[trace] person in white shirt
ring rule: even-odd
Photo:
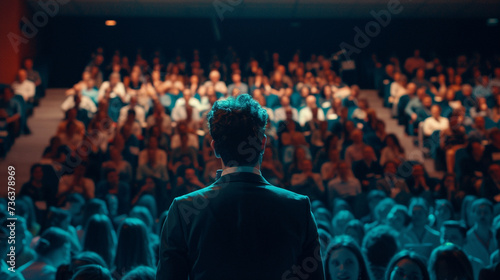
[[[15,94],[20,95],[22,96],[25,101],[31,103],[35,95],[36,86],[35,83],[27,79],[27,71],[21,68],[18,72],[18,79],[11,86],[14,91]]]
[[[424,135],[428,137],[432,135],[433,132],[438,130],[442,131],[448,128],[449,128],[449,120],[446,118],[441,116],[441,109],[439,105],[433,105],[431,108],[431,114],[432,116],[425,119],[423,125],[423,129]]]
[[[317,118],[320,122],[325,120],[325,116],[323,110],[317,107],[316,98],[314,95],[310,95],[306,97],[306,107],[300,110],[299,115],[299,122],[301,126],[303,126],[309,121],[313,119],[313,110],[317,112]]]
[[[120,81],[120,74],[116,73],[112,73],[110,76],[109,81],[107,81],[103,82],[99,89],[98,100],[99,103],[103,98],[114,98],[119,97],[123,103],[127,103],[129,101],[126,92],[124,84]]]
[[[185,107],[187,100],[188,105],[192,107],[197,109],[199,113],[203,107],[199,99],[193,98],[193,93],[190,88],[185,88],[182,93],[182,97],[178,99],[177,100],[176,102],[173,111],[177,107]]]
[[[215,91],[220,93],[224,95],[227,95],[228,91],[226,84],[222,81],[220,81],[220,77],[221,77],[220,73],[216,70],[212,70],[209,75],[209,81],[206,81],[204,84],[205,87],[214,87]]]
[[[188,125],[191,130],[197,130],[199,126],[200,114],[197,108],[189,105],[191,102],[190,100],[195,98],[191,98],[191,93],[189,89],[186,89],[183,95],[184,103],[180,102],[180,105],[173,108],[171,115],[173,121],[176,122],[185,121]]]
[[[95,103],[88,97],[81,94],[81,90],[77,89],[75,89],[76,94],[72,95],[73,96],[68,96],[61,106],[61,109],[65,112],[72,108],[76,107],[79,108],[87,110],[89,113],[93,114],[97,112],[97,108]],[[74,86],[78,88],[78,84]]]
[[[118,122],[119,126],[120,126],[124,123],[127,118],[128,112],[129,110],[133,110],[135,111],[136,119],[142,127],[146,127],[145,116],[145,112],[143,108],[139,105],[137,103],[137,97],[134,96],[130,98],[130,104],[121,108],[119,117]]]
[[[274,113],[275,121],[277,122],[281,121],[285,121],[287,119],[287,115],[286,110],[290,110],[292,114],[292,119],[297,122],[298,122],[299,118],[298,110],[297,109],[290,106],[290,98],[285,95],[280,98],[281,107],[275,109]]]
[[[407,94],[406,85],[407,87],[407,77],[400,73],[398,72],[394,74],[395,81],[391,83],[390,89],[390,93],[389,102],[392,103],[393,108],[392,112],[395,117],[397,113],[397,109],[401,96]]]

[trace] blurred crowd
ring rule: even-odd
[[[221,164],[212,149],[206,118],[213,104],[218,100],[249,93],[269,114],[266,130],[267,143],[261,166],[262,175],[272,184],[308,196],[317,222],[327,279],[498,279],[499,271],[500,217],[500,59],[484,59],[478,54],[450,58],[422,57],[419,50],[402,62],[394,55],[383,61],[374,55],[371,62],[372,82],[384,104],[423,156],[409,155],[396,135],[387,132],[385,123],[370,105],[366,93],[353,83],[352,72],[342,68],[336,58],[313,54],[307,57],[298,51],[288,60],[276,52],[264,60],[255,58],[243,61],[232,47],[222,56],[203,57],[196,49],[186,57],[175,53],[171,59],[158,50],[147,57],[139,51],[132,61],[117,51],[107,58],[99,47],[83,70],[81,80],[68,90],[61,108],[66,114],[40,159],[31,167],[31,178],[22,187],[16,202],[18,221],[16,236],[17,274],[7,274],[14,279],[86,279],[92,275],[108,279],[153,279],[158,256],[159,233],[173,198],[201,189],[214,182]],[[34,73],[32,61],[28,59],[13,85],[2,87],[0,110],[6,151],[19,131],[27,133],[26,117],[36,103],[36,87],[41,82]],[[423,164],[424,156],[433,158],[437,170],[446,171],[442,179],[429,176]],[[6,231],[0,235],[3,253],[8,235]],[[1,212],[1,220],[7,225],[7,213]],[[6,263],[2,262],[2,274],[7,275]]]

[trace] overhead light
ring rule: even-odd
[[[488,19],[487,20],[487,25],[490,26],[494,26],[498,25],[499,21],[499,19],[497,18],[490,18]]]
[[[105,23],[106,26],[114,26],[116,25],[116,21],[114,20],[106,20]]]

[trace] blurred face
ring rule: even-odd
[[[483,226],[490,227],[492,223],[493,217],[492,211],[491,210],[489,206],[482,204],[484,205],[479,205],[475,210],[476,219],[476,223]]]
[[[233,82],[235,83],[239,83],[241,80],[241,75],[239,74],[233,74],[232,77]]]
[[[364,160],[369,161],[369,160],[373,160],[374,156],[374,153],[372,148],[368,146],[363,149],[363,156]]]
[[[114,74],[110,76],[110,84],[115,85],[119,83],[120,79],[119,75],[116,75]]]
[[[426,108],[430,108],[432,105],[432,98],[430,97],[425,97],[423,100],[423,104]]]
[[[30,59],[26,59],[24,63],[25,68],[28,69],[32,69],[33,65],[33,61]]]
[[[218,82],[220,78],[220,76],[219,72],[215,71],[214,71],[210,73],[210,80],[214,83]]]
[[[349,168],[346,163],[343,163],[339,164],[338,168],[340,176],[346,177],[349,173]]]
[[[393,270],[390,275],[390,280],[422,280],[423,276],[421,271],[417,264],[412,261],[408,259],[401,259],[395,266]]]
[[[27,78],[27,72],[24,70],[19,70],[18,75],[19,81],[22,82],[26,80]]]
[[[446,92],[446,97],[448,101],[454,101],[455,99],[455,91],[452,89],[448,89],[447,94]]]
[[[409,83],[407,86],[407,88],[408,94],[412,95],[413,94],[416,92],[416,85],[413,83]]]
[[[419,69],[416,74],[418,79],[424,79],[424,75],[425,73],[423,69]]]
[[[442,227],[441,240],[441,244],[443,244],[449,242],[461,247],[465,244],[465,239],[457,228],[446,227]]]
[[[441,111],[439,106],[432,106],[431,109],[431,115],[435,118],[439,118],[440,116]]]
[[[358,144],[362,142],[363,136],[361,131],[357,130],[353,132],[352,131],[351,138],[353,142]]]
[[[426,210],[421,206],[419,205],[417,205],[413,207],[412,214],[412,223],[416,226],[425,226],[427,223],[428,219]]]
[[[387,218],[388,224],[398,231],[401,231],[403,228],[404,230],[405,217],[402,211],[398,210],[397,210],[389,212]]]
[[[359,269],[360,271],[359,263],[356,257],[349,249],[344,248],[340,248],[330,253],[332,254],[327,265],[328,265],[331,276],[331,280],[357,280],[359,276]]]
[[[190,168],[188,169],[186,169],[185,173],[185,177],[187,181],[189,181],[193,180],[196,176],[194,169]]]
[[[302,161],[302,168],[303,172],[311,172],[312,170],[312,164],[310,160],[306,160]]]
[[[109,172],[107,176],[107,179],[109,183],[118,183],[119,181],[119,179],[118,172],[114,171],[110,172]]]
[[[33,174],[32,175],[34,180],[37,181],[41,181],[43,178],[43,172],[42,167],[37,167],[33,170]]]
[[[436,206],[435,214],[437,218],[438,219],[442,221],[448,220],[451,219],[452,215],[452,214],[449,208],[444,204],[440,204]]]
[[[282,107],[288,107],[290,104],[290,100],[289,98],[285,96],[286,97],[282,97],[281,99],[281,103]]]
[[[481,157],[483,155],[484,147],[484,146],[477,142],[474,142],[472,145],[472,152],[473,156],[477,157]]]
[[[316,102],[316,98],[313,96],[308,96],[306,100],[307,106],[310,108],[316,108],[317,106]]]

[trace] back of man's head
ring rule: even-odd
[[[220,156],[226,166],[255,166],[261,158],[263,150],[263,141],[265,141],[265,128],[268,117],[267,113],[249,94],[243,94],[235,98],[229,98],[215,103],[208,115],[208,121],[210,132],[214,142],[214,146],[216,155]]]

